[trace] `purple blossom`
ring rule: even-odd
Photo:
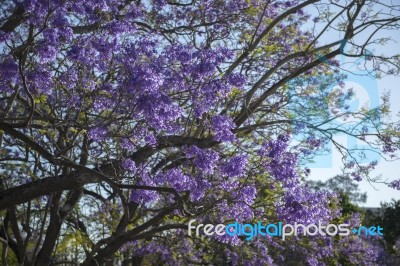
[[[212,174],[214,171],[214,169],[219,158],[218,154],[214,151],[210,149],[201,149],[196,146],[191,146],[184,149],[187,158],[193,158],[193,161],[195,165],[198,169],[206,174]]]
[[[286,151],[288,144],[289,137],[281,135],[275,140],[271,140],[263,144],[261,148],[258,152],[258,155],[262,157],[263,163],[264,166],[273,177],[277,180],[283,182],[283,185],[287,187],[292,187],[297,181],[296,167],[297,161],[297,155]]]
[[[397,190],[400,190],[400,179],[398,180],[392,181],[389,185],[389,187],[393,188]]]
[[[90,139],[92,139],[94,141],[100,141],[104,140],[107,134],[107,130],[105,128],[101,127],[97,127],[89,130],[88,134]]]
[[[45,94],[50,95],[52,91],[53,82],[52,77],[50,72],[41,67],[37,67],[34,71],[27,73],[26,78],[27,84],[30,90],[31,91],[36,94]]]
[[[289,223],[293,223],[296,222],[305,224],[322,222],[325,223],[337,217],[340,213],[330,208],[330,203],[338,200],[335,195],[324,191],[320,192],[314,192],[310,191],[305,187],[298,185],[284,192],[284,205],[277,207],[277,213],[279,218]]]
[[[157,143],[157,141],[156,137],[152,134],[148,134],[144,139],[147,144],[154,147]]]
[[[139,97],[138,102],[138,108],[139,112],[138,114],[145,118],[151,126],[159,130],[165,130],[169,129],[169,124],[177,119],[181,114],[181,110],[178,106],[173,103],[169,97],[163,94],[155,93],[150,94],[146,94]]]
[[[136,148],[135,147],[131,140],[127,138],[125,138],[121,140],[121,147],[127,150],[128,151],[132,151]]]
[[[142,189],[144,190],[131,190],[130,195],[130,200],[137,203],[145,204],[149,204],[156,201],[160,199],[160,198],[159,194],[155,191]],[[139,165],[136,171],[140,177],[140,179],[138,183],[137,182],[138,185],[157,186],[157,184],[153,181],[155,181],[149,173],[142,167],[144,166]]]
[[[206,191],[211,187],[211,183],[209,181],[205,180],[200,176],[201,177],[196,178],[196,183],[190,194],[190,197],[191,201],[196,202],[198,202],[204,199]]]
[[[231,74],[228,79],[229,79],[229,83],[234,86],[240,88],[245,84],[246,80],[245,76],[240,74],[234,73],[235,74]]]
[[[135,174],[136,170],[136,165],[134,161],[130,159],[125,159],[122,163],[122,165],[123,169],[124,169],[128,171],[132,174]]]
[[[7,92],[11,92],[10,86],[8,85],[16,83],[17,82],[18,76],[18,67],[17,63],[10,59],[5,59],[4,61],[0,61],[0,92],[4,91]]]
[[[244,174],[245,168],[248,162],[247,157],[243,155],[239,155],[232,158],[226,163],[221,167],[222,173],[230,177],[234,177],[241,176]]]
[[[219,115],[212,118],[212,127],[214,134],[214,139],[218,141],[226,142],[230,142],[235,140],[236,138],[235,134],[232,131],[236,126],[232,119],[230,117],[223,115]]]
[[[164,173],[162,173],[156,176],[157,183],[165,183],[174,188],[179,192],[192,190],[196,187],[196,183],[194,179],[188,175],[184,174],[181,170],[177,169],[172,169]]]

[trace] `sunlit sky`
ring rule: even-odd
[[[352,76],[346,81],[346,85],[356,87],[357,97],[354,101],[362,102],[371,101],[376,101],[375,94],[370,96],[371,88],[381,94],[388,91],[391,93],[390,101],[393,121],[399,120],[400,104],[400,76],[387,76],[377,80],[366,77],[359,77]],[[400,191],[387,187],[387,185],[375,183],[371,184],[366,181],[361,181],[359,184],[360,190],[367,193],[367,202],[360,205],[367,207],[379,207],[381,202],[387,202],[393,199],[400,200]],[[333,149],[331,157],[327,156],[320,158],[324,163],[311,168],[311,179],[324,181],[337,174],[340,174],[340,170],[342,166],[340,153]],[[375,175],[382,175],[382,180],[391,180],[400,179],[400,160],[397,161],[387,162],[381,159],[373,174]],[[399,51],[400,43],[400,32],[394,35],[391,31],[390,36],[395,41],[381,46],[375,52],[379,54],[386,54],[386,52],[393,54],[393,51]],[[341,135],[335,139],[342,144],[347,145],[347,137]],[[370,158],[371,162],[375,158]]]

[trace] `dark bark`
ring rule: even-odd
[[[14,138],[22,141],[28,146],[37,152],[52,164],[66,167],[77,170],[71,174],[49,177],[19,186],[8,189],[0,192],[0,210],[29,201],[35,198],[53,193],[58,191],[69,190],[91,183],[97,183],[105,180],[106,176],[115,176],[119,174],[114,171],[119,168],[120,162],[107,163],[97,169],[92,169],[76,164],[73,162],[53,155],[33,139],[21,132],[13,128],[11,124],[0,122],[0,129]],[[158,151],[170,147],[180,147],[186,145],[195,145],[202,148],[211,147],[219,143],[210,138],[202,139],[190,137],[172,136],[162,136],[157,139],[158,143],[156,147],[144,147],[131,155],[131,159],[139,163],[143,162]]]
[[[81,186],[85,184],[94,183],[98,182],[98,178],[92,175],[87,174],[83,174],[79,172],[76,172],[69,175],[62,175],[53,177],[49,177],[35,181],[0,192],[0,211],[14,205],[20,204],[31,200],[35,198],[53,193],[58,191],[71,190]]]
[[[80,198],[82,194],[82,187],[77,189],[73,190],[69,193],[66,201],[62,207],[59,207],[59,203],[61,195],[61,192],[56,194],[52,200],[52,206],[50,212],[50,222],[46,232],[46,236],[44,242],[40,251],[37,256],[36,260],[35,265],[39,266],[44,265],[49,265],[51,261],[52,254],[61,229],[61,227],[68,214],[73,210],[74,206],[78,203]]]
[[[20,6],[17,6],[13,13],[4,24],[0,27],[0,31],[8,32],[12,32],[16,28],[25,20],[25,16],[24,15],[25,11],[22,5],[18,5]]]

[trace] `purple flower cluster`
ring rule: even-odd
[[[160,195],[155,191],[151,190],[141,190],[137,189],[139,190],[132,190],[130,193],[130,200],[137,203],[144,204],[148,204],[153,203],[160,199]],[[156,186],[158,185],[155,181],[153,177],[147,172],[144,166],[140,165],[136,171],[139,175],[139,179],[136,185]]]
[[[125,159],[122,164],[122,167],[126,170],[130,172],[131,174],[135,174],[136,170],[136,166],[135,162],[130,159]]]
[[[323,223],[327,223],[333,219],[340,216],[340,212],[330,207],[331,203],[338,203],[338,200],[335,195],[325,191],[317,192],[313,192],[302,186],[298,186],[287,190],[284,194],[282,206],[278,202],[277,210],[277,214],[280,219],[289,223],[294,223],[294,222],[306,224],[322,222]]]
[[[221,168],[222,174],[231,177],[236,177],[244,175],[245,171],[245,168],[248,162],[247,156],[243,155],[239,155],[232,157],[229,161],[221,166]]]
[[[210,149],[201,149],[196,146],[189,146],[191,147],[186,147],[184,150],[185,153],[187,158],[193,159],[194,164],[199,170],[205,174],[213,174],[218,161],[219,157],[218,153]]]
[[[268,172],[272,176],[278,181],[283,182],[284,186],[289,187],[293,187],[297,182],[297,175],[296,171],[297,161],[297,155],[293,153],[287,152],[289,137],[281,135],[275,140],[271,140],[263,144],[261,148],[258,152],[258,155],[262,158],[263,164],[265,168]]]
[[[396,181],[392,181],[389,185],[391,187],[397,190],[400,190],[400,180],[394,180]]]
[[[212,127],[214,134],[214,139],[218,141],[225,142],[230,142],[235,140],[236,138],[235,134],[231,131],[237,126],[235,124],[230,117],[223,115],[219,115],[212,118]]]
[[[193,177],[190,176],[183,173],[181,170],[177,169],[171,169],[171,170],[161,173],[155,177],[156,183],[161,184],[167,184],[172,187],[176,189],[179,192],[196,190],[197,184]]]
[[[100,141],[104,140],[107,134],[107,130],[105,128],[101,127],[95,127],[97,128],[90,129],[88,133],[90,139],[92,139],[94,141]]]

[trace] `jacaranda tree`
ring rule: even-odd
[[[377,161],[366,162],[362,152],[368,150],[389,160],[394,159],[399,148],[399,125],[391,120],[387,94],[382,95],[379,106],[354,110],[347,105],[355,93],[344,84],[346,67],[338,58],[346,58],[376,76],[399,73],[399,54],[379,51],[400,28],[400,6],[393,1],[363,0],[290,0],[211,0],[203,1],[147,0],[121,1],[8,0],[0,2],[0,194],[2,258],[3,265],[54,265],[59,264],[108,265],[149,263],[179,265],[212,263],[217,264],[277,265],[377,264],[383,251],[380,246],[357,236],[339,237],[322,236],[292,237],[284,241],[274,237],[258,238],[248,241],[241,237],[220,236],[205,238],[187,235],[187,222],[193,218],[199,223],[218,223],[264,221],[294,223],[324,223],[346,221],[359,225],[358,216],[341,216],[339,199],[333,192],[309,189],[303,181],[310,171],[303,164],[330,144],[343,155],[344,174],[356,180],[377,181],[370,173]],[[333,138],[338,133],[345,134],[366,145],[360,147],[344,146]],[[400,188],[400,181],[383,180],[394,188]]]

